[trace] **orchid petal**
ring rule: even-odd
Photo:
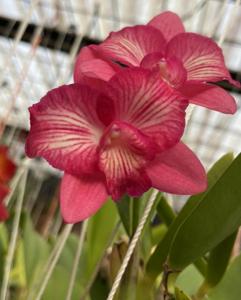
[[[78,83],[83,83],[82,81],[83,77],[87,77],[101,79],[107,81],[121,68],[117,65],[113,63],[109,60],[104,58],[98,50],[98,46],[93,45],[86,47],[82,48],[78,56],[75,64],[74,73],[74,81]]]
[[[164,81],[168,83],[171,87],[177,88],[183,85],[187,78],[187,73],[184,67],[183,66],[182,62],[175,57],[172,57],[164,58],[162,53],[153,53],[144,57],[144,58],[141,63],[141,67],[145,68],[146,69],[157,69],[160,73],[160,75]]]
[[[107,56],[114,61],[124,64],[128,66],[139,66],[143,58],[148,54],[154,52],[163,52],[165,48],[166,44],[165,40],[160,31],[153,27],[141,25],[131,27],[127,27],[117,32],[112,32],[109,36],[100,46],[100,48],[105,56]]]
[[[16,166],[8,157],[8,153],[7,155],[8,149],[6,146],[0,146],[0,181],[3,183],[7,183],[13,176],[16,170]]]
[[[164,152],[157,156],[157,158],[153,160],[146,170],[147,174],[152,182],[152,186],[164,192],[186,195],[190,194],[194,194],[202,192],[206,189],[207,185],[207,181],[205,171],[203,167],[198,159],[195,155],[187,146],[182,143],[179,143],[172,148]]]
[[[163,13],[162,13],[152,19],[148,24],[148,25],[156,28],[160,30],[167,42],[173,38],[175,36],[180,33],[185,32],[185,29],[179,16],[172,12],[168,11]]]
[[[215,82],[224,80],[228,80],[230,83],[238,86],[240,83],[233,81],[225,65],[224,59],[221,48],[211,39],[194,33],[183,33],[176,36],[168,43],[167,48],[167,56],[170,57],[175,56],[182,61],[183,64],[187,71],[187,81],[210,82]]]
[[[149,178],[144,176],[143,167],[147,164],[148,160],[153,159],[155,151],[155,144],[138,130],[129,124],[121,122],[114,122],[107,130],[104,135],[100,144],[100,156],[99,167],[104,173],[106,177],[108,190],[114,200],[118,200],[125,192],[133,196],[139,196],[149,189],[151,185]]]
[[[26,144],[26,152],[29,157],[42,156],[52,165],[57,168],[72,174],[82,174],[82,172],[92,172],[97,160],[97,155],[96,153],[99,141],[103,131],[104,125],[100,120],[97,114],[97,104],[100,99],[99,94],[95,91],[86,86],[82,86],[77,84],[67,86],[63,86],[49,92],[39,103],[34,105],[30,108],[31,122],[31,129]]]
[[[8,213],[3,203],[2,202],[6,196],[9,192],[9,191],[8,187],[2,184],[0,184],[0,222],[6,220],[8,217]]]
[[[80,178],[73,176],[69,174],[64,174],[61,185],[60,195],[60,199],[61,211],[65,222],[70,223],[76,223],[81,221],[89,217],[95,213],[105,203],[108,198],[108,196],[103,179],[100,177],[84,177]]]
[[[173,145],[179,141],[183,133],[185,120],[185,109],[188,103],[179,93],[169,87],[161,78],[159,72],[151,72],[151,71],[138,68],[134,68],[132,69],[127,69],[117,74],[110,80],[110,84],[112,87],[109,92],[109,97],[114,100],[116,114],[116,118],[131,124],[156,141],[160,151]]]
[[[237,105],[234,98],[230,94],[220,87],[218,86],[207,84],[196,84],[188,83],[178,90],[185,96],[188,97],[190,103],[191,103],[206,107],[210,109],[224,113],[230,114],[234,114],[237,109]]]

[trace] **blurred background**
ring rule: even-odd
[[[29,120],[28,107],[37,102],[50,89],[73,81],[72,74],[74,62],[81,47],[102,41],[112,31],[118,30],[125,26],[137,24],[145,24],[154,16],[165,10],[170,10],[177,13],[183,20],[186,30],[203,34],[213,38],[220,44],[224,52],[226,64],[234,79],[241,81],[241,1],[225,0],[94,0],[0,0],[0,126],[1,143],[9,147],[9,155],[15,164],[28,170],[28,176],[26,184],[26,191],[22,207],[31,217],[31,221],[42,237],[47,238],[57,236],[63,225],[58,207],[59,180],[62,175],[40,159],[23,161],[24,155],[24,144],[29,128]],[[241,113],[240,109],[233,117],[195,106],[190,116],[190,120],[183,139],[197,154],[207,169],[222,155],[230,151],[236,154],[241,151]],[[231,92],[240,107],[241,92],[224,83],[224,87]],[[20,169],[19,178],[23,174]],[[48,297],[52,300],[60,299]],[[75,231],[79,231],[78,225]],[[72,250],[71,255],[75,257]]]

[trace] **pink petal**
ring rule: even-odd
[[[182,195],[194,194],[202,192],[206,189],[207,185],[207,181],[205,171],[203,167],[198,159],[195,155],[187,146],[182,143],[178,143],[177,145],[172,148],[167,150],[159,155],[149,166],[146,170],[147,174],[151,180],[153,187],[165,192],[176,194],[184,194]]]
[[[176,36],[168,43],[167,50],[167,56],[170,57],[175,56],[183,62],[183,64],[187,71],[187,81],[215,82],[217,81],[228,80],[231,84],[235,84],[230,75],[225,65],[224,59],[221,48],[211,39],[194,33],[183,33]],[[236,85],[240,85],[237,82]]]
[[[237,105],[234,98],[222,88],[218,86],[207,84],[196,84],[188,83],[178,90],[182,93],[182,94],[188,98],[191,103],[203,106],[208,108],[214,110],[224,113],[230,114],[234,114],[237,109]]]
[[[106,59],[98,51],[98,46],[91,45],[93,46],[91,46],[86,47],[82,48],[78,56],[75,64],[74,73],[74,81],[78,83],[83,83],[82,81],[83,77],[97,78],[100,79],[107,81],[121,68],[117,65]]]
[[[124,64],[128,66],[139,66],[143,58],[148,54],[154,52],[163,52],[165,48],[166,43],[164,38],[159,30],[150,26],[138,25],[133,27],[127,27],[117,32],[112,32],[109,36],[100,46],[101,49],[104,55],[110,57],[108,58],[112,60]]]
[[[149,25],[156,28],[160,30],[167,42],[173,38],[175,36],[180,33],[185,32],[185,29],[183,25],[181,20],[177,14],[176,14],[172,12],[169,11],[162,13],[152,19],[148,24]]]
[[[26,144],[26,154],[31,157],[40,156],[44,157],[48,162],[56,168],[66,171],[72,174],[78,174],[94,171],[97,158],[97,149],[99,141],[103,131],[104,125],[100,120],[96,112],[97,103],[101,100],[98,93],[86,86],[82,86],[77,84],[67,86],[63,86],[53,90],[43,97],[39,103],[34,105],[30,108],[31,122],[31,129]]]
[[[1,147],[0,145],[0,182],[5,183],[7,183],[13,176],[16,170],[16,166],[10,158],[9,160],[8,153],[8,149],[7,147],[2,145]]]
[[[2,203],[5,197],[6,197],[9,192],[9,191],[8,187],[0,183],[0,222],[6,220],[8,217],[8,213],[3,203]]]
[[[151,71],[138,68],[131,69],[127,69],[117,74],[110,81],[110,85],[114,88],[109,90],[109,97],[115,101],[116,118],[131,124],[153,139],[157,144],[160,150],[162,150],[173,145],[179,141],[181,136],[182,136],[185,123],[185,109],[187,105],[187,101],[180,94],[169,87],[161,78],[159,72],[151,72]]]
[[[107,191],[103,182],[102,178],[98,177],[84,177],[80,178],[73,176],[69,174],[65,174],[62,180],[60,194],[60,202],[62,215],[66,223],[76,223],[81,221],[89,217],[95,213],[104,204],[108,197]]]
[[[183,85],[187,78],[187,73],[184,67],[183,66],[182,62],[175,57],[172,57],[164,58],[162,53],[153,53],[144,57],[144,58],[141,63],[141,67],[149,69],[156,69],[160,72],[161,78],[171,86],[175,88],[177,88]]]
[[[101,171],[103,171],[106,177],[108,190],[114,200],[118,200],[123,194],[127,193],[133,196],[138,196],[142,194],[151,187],[149,178],[144,175],[143,169],[150,159],[153,159],[156,148],[152,141],[138,130],[129,124],[121,122],[114,122],[110,126],[106,131],[100,143],[100,157],[99,166]]]

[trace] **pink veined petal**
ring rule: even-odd
[[[101,102],[100,94],[86,86],[75,84],[67,86],[63,86],[53,90],[43,97],[39,103],[34,105],[30,108],[31,126],[30,132],[26,144],[26,154],[31,157],[40,156],[44,157],[50,164],[57,168],[72,174],[80,174],[88,172],[92,172],[95,167],[97,160],[97,149],[99,141],[105,126],[100,120],[97,114],[97,102]]]
[[[230,94],[220,87],[218,86],[207,84],[196,84],[188,83],[178,90],[189,99],[189,102],[195,104],[206,107],[210,109],[224,113],[230,114],[234,114],[237,109],[237,105],[234,98]]]
[[[60,198],[61,212],[65,222],[70,223],[76,223],[81,221],[89,217],[95,213],[105,203],[108,198],[107,192],[103,178],[99,177],[84,177],[80,178],[73,176],[69,174],[64,174],[61,185]]]
[[[187,78],[187,73],[184,67],[183,66],[182,62],[175,57],[172,57],[164,58],[162,53],[153,53],[144,57],[144,58],[141,63],[141,67],[148,69],[156,69],[159,71],[160,75],[164,81],[168,83],[171,87],[177,88],[183,85]]]
[[[168,11],[163,13],[162,13],[152,19],[148,24],[149,25],[156,28],[160,30],[167,42],[173,38],[175,36],[180,33],[185,32],[185,29],[181,20],[178,15],[172,12]]]
[[[185,109],[188,103],[183,96],[171,88],[162,80],[159,72],[151,72],[151,71],[138,68],[124,70],[113,77],[110,82],[110,86],[112,87],[109,92],[109,97],[114,100],[116,115],[116,119],[118,119],[128,123],[142,131],[145,134],[151,137],[157,144],[160,150],[170,147],[178,142],[182,136],[185,123]]]
[[[98,52],[98,46],[93,45],[86,47],[82,48],[78,56],[75,64],[74,73],[74,81],[78,83],[83,83],[83,78],[86,77],[101,79],[107,81],[118,71],[118,70],[122,68],[120,67],[104,57],[103,56],[102,54]]]
[[[202,192],[206,189],[207,185],[207,181],[205,171],[203,167],[198,159],[195,155],[187,146],[182,143],[179,143],[172,148],[167,150],[156,157],[151,163],[146,170],[147,174],[152,182],[152,186],[164,192],[176,194],[189,195],[198,193]]]
[[[228,80],[231,84],[238,85],[240,83],[236,83],[232,79],[225,65],[223,54],[221,49],[214,41],[209,38],[193,33],[181,33],[173,38],[168,44],[166,53],[167,57],[174,56],[181,60],[183,64],[187,71],[187,81],[208,82],[215,82],[224,80]]]
[[[105,56],[114,61],[124,64],[128,66],[139,66],[143,58],[148,54],[154,52],[164,52],[166,44],[165,40],[160,31],[153,27],[141,25],[131,27],[127,27],[117,32],[112,32],[109,36],[100,46],[100,48]]]
[[[114,200],[119,200],[123,194],[127,193],[133,196],[138,196],[142,194],[151,187],[149,178],[145,174],[143,169],[149,160],[153,159],[156,149],[156,145],[152,143],[152,141],[138,130],[129,124],[121,122],[113,122],[104,134],[100,144],[100,155],[99,166],[106,176],[108,190]]]

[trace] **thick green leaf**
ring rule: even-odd
[[[202,283],[204,279],[203,277],[197,269],[192,265],[190,265],[181,272],[178,276],[175,282],[175,284],[180,290],[184,291],[187,295],[191,296],[195,294]]]
[[[177,288],[175,288],[175,299],[178,300],[191,300],[183,291]]]
[[[208,300],[240,300],[241,298],[241,286],[240,282],[241,274],[241,256],[238,256],[232,263],[226,272],[223,278],[220,282],[210,293],[207,299]]]
[[[25,267],[24,267],[26,274],[27,285],[28,287],[33,283],[35,279],[39,274],[39,272],[43,266],[47,259],[50,253],[51,248],[47,241],[43,238],[34,230],[32,222],[29,216],[25,214],[23,229],[23,243],[24,259]]]
[[[234,232],[234,233],[229,236],[219,244],[211,251],[210,256],[208,260],[208,264],[206,280],[209,286],[215,286],[221,279],[224,274],[229,262],[233,247],[237,235],[237,231]]]
[[[182,224],[181,224],[172,244],[170,252],[169,261],[171,267],[181,269],[193,262],[198,258],[216,246],[236,230],[241,224],[241,179],[240,175],[241,165],[241,155],[239,155],[230,166],[218,180],[216,184],[206,193]]]
[[[180,227],[186,219],[200,202],[204,196],[213,186],[225,171],[229,167],[233,160],[233,154],[229,153],[224,155],[221,159],[217,161],[211,169],[208,174],[208,188],[207,192],[190,197],[185,205],[169,228],[167,233],[158,245],[150,258],[148,262],[147,267],[148,276],[152,277],[154,279],[161,273],[163,269],[163,265],[167,257],[172,243],[174,239],[175,235],[178,231]]]
[[[118,215],[115,203],[113,201],[109,200],[94,216],[89,219],[88,224],[86,238],[80,259],[78,275],[78,281],[81,285],[82,289],[86,290],[95,278],[97,268],[102,258],[114,237],[113,234],[116,228],[118,221]]]
[[[131,236],[133,232],[132,224],[133,212],[133,198],[128,196],[129,195],[124,195],[121,200],[117,202],[116,203],[118,210],[119,215],[126,232],[129,235],[127,236]]]
[[[65,300],[66,298],[68,288],[69,284],[70,273],[68,273],[64,267],[57,265],[49,281],[46,289],[42,298],[42,300],[52,300],[56,299],[61,300]],[[72,295],[71,300],[79,300],[80,298],[81,289],[80,285],[77,280],[74,286]]]

